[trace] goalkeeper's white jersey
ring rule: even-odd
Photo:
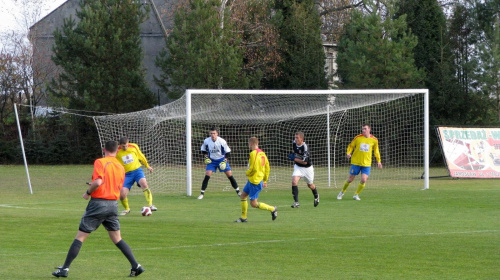
[[[207,152],[209,153],[209,157],[213,160],[218,160],[224,158],[226,153],[229,153],[231,150],[224,139],[220,137],[217,137],[216,141],[213,141],[210,136],[204,140],[203,146],[202,144],[201,149],[201,151]]]

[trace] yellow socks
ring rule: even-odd
[[[121,200],[121,204],[122,204],[125,210],[130,211],[130,208],[128,202],[128,198],[123,199],[125,200]]]
[[[246,199],[245,200],[241,200],[241,211],[242,209],[241,218],[243,219],[247,219],[248,203]]]
[[[364,183],[359,183],[358,187],[355,193],[355,195],[357,195],[364,189],[365,185]]]
[[[345,181],[342,192],[345,193],[350,184],[348,181]]]
[[[152,203],[153,198],[152,200],[152,194],[149,188],[147,188],[143,190],[144,195],[148,204],[148,206],[150,206],[154,203]]]
[[[263,210],[274,211],[275,209],[275,207],[268,205],[264,203],[259,203],[258,208]]]

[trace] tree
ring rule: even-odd
[[[467,117],[469,109],[469,101],[465,95],[465,92],[460,90],[457,79],[455,75],[456,71],[450,46],[449,34],[447,28],[445,16],[437,0],[399,0],[396,17],[406,15],[406,19],[408,26],[413,34],[418,37],[418,43],[414,49],[415,63],[417,67],[423,69],[426,75],[425,82],[425,87],[429,89],[430,98],[430,121],[432,125],[443,124],[455,124],[462,123]]]
[[[241,38],[240,46],[244,52],[243,57],[244,62],[242,71],[247,76],[252,78],[249,85],[250,88],[261,88],[262,84],[279,76],[279,64],[281,61],[281,54],[279,50],[279,31],[273,19],[273,1],[265,0],[235,0],[230,2],[231,16],[231,21],[234,25],[235,31],[233,35]]]
[[[480,39],[477,44],[478,52],[478,60],[481,62],[472,77],[477,81],[477,88],[482,95],[495,100],[496,108],[497,121],[500,121],[500,0],[488,0],[478,4],[475,9],[477,16],[477,23],[475,26],[479,29],[480,35]]]
[[[312,0],[294,1],[296,0],[277,0],[275,7],[277,11],[276,22],[278,24],[280,49],[282,60],[279,67],[280,71],[280,76],[265,86],[270,88],[287,89],[326,89],[328,86],[325,68],[325,54],[323,48],[321,34],[321,23],[319,15]]]
[[[182,95],[186,88],[206,88],[211,89],[234,88],[248,88],[251,79],[242,71],[243,65],[243,51],[240,46],[241,38],[235,35],[234,27],[230,20],[229,9],[223,5],[226,1],[212,0],[189,0],[189,7],[182,7],[177,11],[174,22],[174,28],[166,42],[166,47],[161,53],[157,60],[157,64],[162,70],[160,77],[155,77],[156,82],[167,94],[169,98],[175,99]]]
[[[346,29],[345,34],[340,38],[337,60],[339,81],[338,85],[342,88],[420,88],[425,74],[414,65],[413,50],[417,44],[417,38],[408,32],[404,16],[397,19],[387,18],[383,21],[378,10],[375,9],[367,15],[355,10],[351,13],[351,20]]]
[[[135,111],[150,108],[154,103],[154,97],[147,87],[144,77],[144,70],[141,65],[142,57],[142,51],[140,37],[140,24],[146,20],[147,12],[138,0],[82,0],[77,14],[78,22],[71,17],[64,20],[62,29],[54,32],[55,41],[53,62],[62,68],[63,72],[51,82],[50,92],[67,107],[74,109],[118,113]]]

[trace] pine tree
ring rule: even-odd
[[[431,124],[450,124],[461,123],[466,118],[469,107],[467,98],[464,95],[464,91],[460,90],[457,79],[455,75],[456,70],[453,61],[453,56],[450,48],[449,35],[446,24],[446,19],[442,10],[437,0],[399,0],[398,7],[397,16],[406,15],[406,19],[408,26],[413,34],[418,37],[418,43],[414,49],[415,63],[417,67],[423,69],[426,75],[425,82],[425,87],[429,89],[430,99],[430,120]]]
[[[154,97],[148,88],[144,78],[144,71],[141,66],[142,60],[142,52],[140,36],[140,24],[147,18],[147,12],[139,2],[134,0],[82,0],[76,14],[78,22],[71,17],[65,19],[61,30],[57,29],[54,33],[55,38],[54,55],[51,60],[63,70],[58,79],[52,81],[50,91],[57,100],[70,108],[106,112],[118,113],[134,111],[149,108],[153,105]]]
[[[206,88],[211,89],[234,88],[248,88],[249,78],[242,72],[243,58],[243,52],[240,46],[240,40],[238,36],[233,36],[234,29],[229,19],[228,9],[219,6],[222,2],[215,0],[189,0],[189,7],[184,7],[177,11],[174,22],[174,29],[167,39],[166,47],[157,59],[157,64],[162,70],[162,74],[154,79],[167,94],[168,98],[175,99],[182,95],[186,88]]]
[[[423,70],[418,70],[414,63],[413,50],[417,43],[416,37],[408,33],[405,18],[393,19],[389,17],[383,20],[376,10],[368,14],[364,14],[355,9],[351,15],[351,20],[346,29],[346,33],[340,38],[337,60],[339,81],[338,85],[342,88],[415,88],[422,87],[422,82],[424,78]]]
[[[266,87],[284,89],[326,89],[328,85],[325,69],[325,54],[323,48],[321,36],[321,20],[312,0],[295,1],[291,0],[276,0],[276,7],[277,12],[276,21],[278,25],[280,39],[279,37],[282,62],[279,67],[281,75],[271,83],[266,85]]]

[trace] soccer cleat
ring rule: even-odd
[[[241,191],[239,190],[236,191],[238,197],[241,197]]]
[[[67,277],[68,275],[69,268],[67,268],[63,269],[62,266],[60,266],[55,268],[59,269],[53,272],[52,271],[52,275],[59,278],[60,277]]]
[[[277,212],[277,206],[274,206],[275,210],[271,212],[273,222],[277,217],[278,213]]]
[[[238,223],[244,223],[248,221],[247,219],[240,218],[234,222]]]
[[[353,198],[355,200],[360,201],[361,200],[358,195],[354,195]]]
[[[340,200],[341,200],[344,194],[345,193],[341,191],[337,196],[337,199]]]
[[[119,214],[121,215],[125,215],[129,214],[131,210],[124,210]]]
[[[300,206],[299,202],[294,202],[291,206],[291,208],[299,208]]]
[[[203,200],[204,195],[202,194],[200,195],[199,195],[197,199],[201,200],[202,198]]]
[[[151,211],[157,211],[157,207],[156,207],[153,205],[150,206]]]
[[[132,267],[129,277],[134,277],[138,276],[146,270],[139,264],[138,264],[137,268],[133,269]]]
[[[314,199],[314,207],[317,207],[319,203],[319,194],[318,197]]]

